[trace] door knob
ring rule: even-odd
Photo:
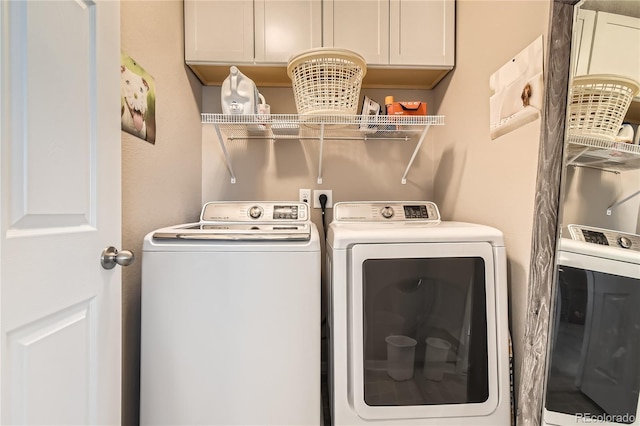
[[[114,268],[116,264],[123,266],[127,266],[133,263],[135,259],[134,253],[128,250],[124,250],[118,251],[115,247],[111,246],[104,249],[101,256],[101,264],[104,269],[110,269]]]

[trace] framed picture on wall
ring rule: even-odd
[[[155,108],[155,79],[148,73],[134,60],[129,56],[123,53],[121,55],[121,126],[122,130],[149,142],[155,144],[156,131]]]

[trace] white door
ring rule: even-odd
[[[103,247],[120,245],[120,173],[119,62],[120,52],[119,3],[111,1],[73,0],[47,1],[0,1],[1,160],[0,227],[0,258],[1,401],[0,424],[120,424],[121,344],[121,268],[104,270],[99,263]]]

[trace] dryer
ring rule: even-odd
[[[357,202],[337,203],[334,207],[334,217],[327,234],[327,274],[329,278],[330,396],[332,421],[335,426],[363,424],[399,425],[511,425],[506,257],[502,233],[494,228],[474,224],[442,221],[436,204],[425,201],[404,202]]]
[[[308,205],[296,202],[212,202],[204,205],[199,222],[160,229],[148,234],[144,240],[142,260],[141,321],[141,425],[249,425],[317,425],[321,423],[320,360],[321,325],[320,246],[317,229],[310,220]]]
[[[578,423],[596,423],[610,425],[628,424],[639,425],[640,361],[640,235],[586,226],[572,224],[568,226],[571,238],[560,238],[557,259],[558,267],[554,315],[551,325],[550,346],[543,418],[543,425],[555,425],[566,426]]]

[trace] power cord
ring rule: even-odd
[[[322,221],[323,233],[324,231],[325,249],[326,247],[326,239],[327,235],[326,220],[326,206],[328,199],[327,194],[321,194],[318,199],[320,203],[321,209]],[[323,403],[323,415],[326,424],[331,424],[331,413]],[[327,318],[326,316],[321,319],[321,330],[327,330]],[[323,394],[324,400],[327,401],[329,396],[326,386],[321,386]],[[323,334],[325,335],[321,335],[321,340],[328,340],[328,333]]]
[[[320,202],[322,219],[322,224],[325,242],[326,244],[326,221],[325,216],[326,210],[326,206],[328,199],[327,194],[320,194],[318,200]],[[326,327],[327,318],[323,317],[321,321],[321,327]],[[326,340],[328,336],[321,336],[322,340]]]
[[[320,206],[321,206],[322,223],[324,235],[324,236],[326,240],[326,230],[327,232],[326,225],[325,214],[326,210],[326,206],[328,199],[327,195],[322,193],[319,197]]]

